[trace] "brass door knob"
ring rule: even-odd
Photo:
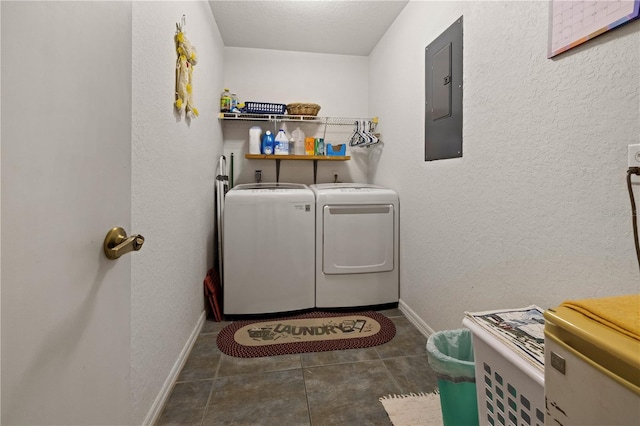
[[[144,242],[144,237],[141,235],[134,235],[127,237],[126,231],[120,227],[115,227],[108,232],[104,241],[104,252],[107,258],[112,259],[116,259],[123,255],[132,251],[136,251],[140,250]]]

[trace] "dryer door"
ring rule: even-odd
[[[323,273],[328,274],[347,274],[381,272],[392,271],[394,267],[394,218],[395,210],[393,204],[377,204],[373,205],[326,205],[323,209]]]

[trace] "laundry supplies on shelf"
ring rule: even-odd
[[[268,129],[263,136],[262,139],[262,154],[270,155],[274,153],[274,145],[275,143],[273,135]]]
[[[221,93],[220,102],[220,111],[223,112],[231,112],[232,110],[232,97],[230,92],[228,88],[225,88],[223,92]]]
[[[327,144],[325,150],[326,148],[326,155],[329,156],[344,156],[346,153],[346,145],[344,144],[337,144],[339,145],[331,144]]]
[[[280,128],[275,138],[274,151],[274,155],[289,155],[289,140],[284,130],[285,129]]]
[[[258,126],[252,126],[249,130],[249,154],[261,154],[261,143],[262,129]]]
[[[305,155],[305,133],[298,126],[292,133],[293,140],[295,141],[294,145],[293,154],[298,155]],[[291,152],[291,145],[290,150]]]

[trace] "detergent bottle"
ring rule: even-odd
[[[249,154],[261,154],[261,141],[262,129],[258,126],[252,126],[249,131]]]
[[[225,88],[221,95],[220,102],[220,111],[223,112],[230,112],[232,108],[232,102],[231,93],[230,93],[228,88]]]
[[[279,155],[289,155],[289,140],[283,128],[281,128],[275,138],[274,154]]]
[[[294,147],[292,153],[292,147],[290,143],[290,154],[301,155],[305,155],[305,135],[303,131],[298,127],[292,132],[293,140],[295,140]]]
[[[271,155],[274,153],[274,137],[271,131],[267,130],[263,136],[262,139],[262,154]]]

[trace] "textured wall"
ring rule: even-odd
[[[1,44],[1,36],[2,30],[1,32],[2,24],[1,26],[2,18],[2,9],[0,6],[0,46]],[[2,232],[1,229],[1,225],[2,219],[1,221],[2,213],[1,215],[2,210],[1,205],[1,196],[0,198],[0,236]],[[1,273],[0,276],[0,294],[2,294],[2,286]],[[0,420],[2,417],[2,406],[1,401],[0,404]],[[2,139],[0,135],[0,153],[2,150]],[[0,387],[0,401],[2,400],[1,385]],[[1,354],[1,349],[0,352],[0,366],[2,365]],[[0,246],[0,262],[2,257],[1,254],[1,243]],[[0,70],[2,69],[1,64],[1,54],[0,57]],[[1,312],[1,302],[0,305],[0,318],[2,317]],[[0,343],[1,341],[1,328],[0,326]],[[1,174],[1,160],[0,162],[0,176]],[[1,106],[0,108],[0,117],[1,115]],[[0,121],[0,129],[1,127],[1,119]],[[1,136],[1,129],[0,134]]]
[[[133,2],[133,21],[132,214],[132,230],[146,236],[144,250],[137,253],[132,262],[132,361],[133,421],[141,424],[204,310],[202,282],[208,269],[213,266],[214,176],[218,156],[222,153],[221,133],[217,118],[217,106],[222,77],[223,52],[221,38],[207,2]],[[201,115],[190,122],[176,116],[173,108],[176,53],[173,38],[177,22],[186,14],[186,35],[198,51],[199,62],[194,70],[194,102]]]
[[[352,56],[227,47],[225,51],[224,76],[226,87],[238,94],[241,101],[253,101],[285,104],[297,102],[312,102],[321,105],[320,116],[343,117],[367,117],[368,95],[368,57]],[[236,184],[253,181],[255,168],[263,170],[263,181],[275,181],[275,161],[245,160],[243,155],[248,152],[248,130],[250,126],[246,123],[224,122],[225,156],[234,152]],[[368,158],[366,150],[356,148],[348,152],[352,159],[346,162],[318,162],[318,183],[332,181],[334,173],[338,173],[340,181],[366,181]],[[313,166],[311,161],[282,161],[280,181],[313,184]],[[347,143],[353,130],[353,126],[332,126],[327,129],[326,143]],[[306,136],[323,137],[324,127],[316,125],[300,126]],[[289,134],[298,126],[291,123],[284,123],[285,130]],[[262,124],[263,131],[274,130],[273,125]]]
[[[372,167],[372,180],[398,190],[401,202],[401,299],[435,330],[460,327],[464,311],[536,304],[546,309],[570,298],[594,297],[640,291],[640,284],[631,231],[630,205],[626,187],[627,145],[640,142],[640,21],[633,22],[551,60],[546,59],[548,14],[547,2],[410,2],[370,56],[369,109],[380,115],[380,129],[386,142],[383,155]],[[424,48],[460,16],[464,15],[464,154],[463,158],[424,163]]]

